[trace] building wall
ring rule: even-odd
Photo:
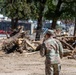
[[[11,26],[11,22],[9,21],[1,21],[0,24],[0,30],[4,30],[8,31]],[[19,22],[18,25],[24,26],[24,30],[30,30],[31,28],[31,23],[27,23]]]

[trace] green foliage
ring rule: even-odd
[[[0,14],[1,12],[3,7],[2,7],[4,3],[4,0],[0,0]]]
[[[33,1],[30,5],[31,9],[31,18],[33,19],[37,19],[38,17],[39,10],[37,9],[39,9],[37,4],[34,2]]]
[[[6,15],[11,18],[25,19],[29,18],[30,16],[30,11],[31,13],[30,9],[30,5],[28,4],[27,4],[26,0],[3,0],[2,5],[3,3],[2,8],[2,13],[3,11],[5,16]]]
[[[53,4],[53,0],[0,0],[0,4],[1,12],[2,13],[5,15],[9,16],[10,18],[14,17],[12,18],[25,19],[30,18],[35,19],[39,19],[37,18],[41,15],[47,19],[60,18],[65,18],[63,19],[67,18],[71,18],[75,16],[76,14],[74,9],[76,4],[76,1],[74,0],[58,0],[58,4],[56,5]]]
[[[48,9],[45,13],[44,15],[46,18],[47,19],[60,18],[71,18],[75,16],[76,15],[74,10],[76,3],[76,1],[74,0],[58,0],[58,4],[56,5],[53,4],[53,0],[47,0],[47,3],[46,4]]]
[[[28,4],[29,2],[31,9],[31,18],[38,19],[41,14],[43,17],[44,9],[46,4],[46,0],[30,0],[32,1],[31,4],[29,0]]]

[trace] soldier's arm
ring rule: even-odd
[[[46,54],[46,49],[45,44],[44,42],[41,46],[40,50],[40,54],[43,58]]]
[[[59,49],[60,56],[62,59],[63,55],[63,47],[60,41],[58,41]]]

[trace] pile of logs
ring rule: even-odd
[[[3,42],[2,49],[3,51],[7,53],[16,52],[16,51],[20,53],[23,53],[23,50],[30,50],[28,48],[29,46],[32,51],[36,49],[36,45],[35,47],[34,45],[31,41],[27,35],[26,37],[26,32],[23,32],[23,28],[18,29],[20,30],[16,30],[19,32],[16,32],[16,35],[13,31],[14,35],[12,33],[12,36],[7,39]]]
[[[63,54],[64,57],[68,56],[72,56],[72,58],[75,54],[76,56],[76,42],[75,44],[76,40],[75,42],[76,38],[75,36],[65,36],[67,37],[64,36],[62,37],[54,37],[57,39],[62,43],[64,50],[64,56]],[[35,49],[39,50],[41,46],[40,45]],[[38,43],[39,45],[40,41],[36,41],[36,42],[33,43]],[[74,48],[73,46],[74,43]]]
[[[65,48],[68,46],[71,48],[69,49],[72,49],[76,47],[76,36],[65,36],[60,38],[62,39],[60,40],[62,43],[66,43],[67,44],[62,46]],[[64,42],[62,42],[63,39]]]
[[[33,42],[26,38],[19,38],[15,37],[18,39],[11,39],[10,37],[11,41],[9,42],[8,43],[9,39],[4,42],[2,48],[3,51],[7,53],[15,52],[16,51],[20,53],[23,53],[24,49],[26,51],[31,51],[31,52],[36,50],[36,46],[37,48],[36,44],[35,46]]]
[[[23,53],[24,50],[29,51],[38,51],[41,47],[40,42],[41,44],[41,40],[39,41],[34,41],[30,40],[28,36],[27,37],[26,32],[23,32],[23,28],[20,28],[16,33],[16,35],[14,32],[14,36],[12,33],[12,36],[7,39],[3,42],[2,49],[3,51],[7,53],[16,52],[16,51],[22,53]],[[68,36],[70,37],[66,36],[68,37],[62,36],[60,37],[56,37],[56,39],[60,40],[60,41],[62,44],[64,48],[64,56],[69,56],[67,55],[74,57],[72,56],[76,55],[76,37],[72,36]]]
[[[71,56],[71,58],[75,58],[74,57],[76,54],[76,36],[64,36],[60,38],[56,38],[59,39],[63,46],[64,50],[64,57],[67,56]]]

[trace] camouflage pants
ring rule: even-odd
[[[45,75],[60,75],[61,65],[59,64],[50,64],[52,63],[46,60],[45,63]]]

